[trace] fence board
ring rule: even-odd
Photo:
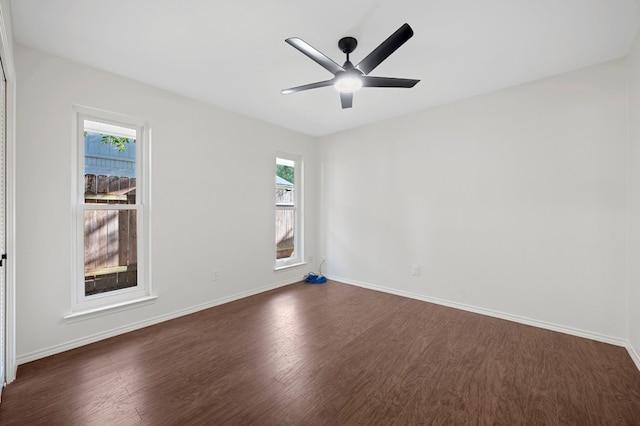
[[[128,264],[137,264],[137,218],[136,211],[129,211],[129,223],[128,230],[129,236],[128,240],[129,244],[129,249],[127,255],[127,260]]]
[[[85,244],[84,242],[85,260],[85,272],[92,269],[96,269],[97,251],[97,238],[96,227],[97,219],[94,211],[86,211],[84,214]]]
[[[105,267],[112,267],[119,266],[119,241],[118,236],[119,232],[118,225],[118,211],[110,210],[106,212],[107,219],[106,246],[107,253],[106,258],[104,261]]]
[[[120,263],[128,264],[128,255],[129,247],[128,242],[129,234],[128,229],[129,225],[129,221],[127,217],[128,212],[124,211],[120,211],[118,215],[118,224],[119,230],[118,234],[119,258]]]
[[[96,175],[85,175],[85,188],[84,190],[85,194],[93,195],[97,194],[97,182]]]
[[[97,185],[97,189],[96,194],[103,194],[108,193],[109,189],[109,179],[107,176],[101,175],[96,177]]]
[[[108,266],[106,262],[107,255],[108,237],[109,239],[108,230],[108,211],[97,211],[96,216],[97,220],[95,232],[97,236],[97,257],[96,264],[104,267]]]
[[[108,188],[108,193],[114,194],[118,192],[120,187],[119,185],[120,181],[120,178],[116,176],[111,176],[109,177]]]

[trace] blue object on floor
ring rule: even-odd
[[[322,276],[323,275],[318,275],[311,273],[310,273],[305,277],[305,281],[308,283],[317,284],[321,284],[326,282],[327,281],[326,277]]]

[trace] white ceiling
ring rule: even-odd
[[[637,0],[327,0],[323,1],[279,0],[12,0],[11,7],[16,42],[194,98],[211,104],[313,136],[325,135],[433,106],[626,56],[640,26],[640,6]],[[339,38],[349,35],[358,39],[359,46],[350,58],[355,65],[406,21],[416,34],[370,75],[421,79],[414,89],[364,88],[354,95],[353,109],[341,110],[338,92],[329,87],[281,96],[280,89],[332,78],[330,73],[284,42],[285,38],[297,36],[342,65],[345,55],[336,47]]]

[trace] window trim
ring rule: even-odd
[[[294,257],[290,257],[285,259],[277,259],[277,246],[275,243],[273,248],[274,270],[280,270],[289,268],[304,264],[304,228],[304,162],[302,156],[283,152],[276,152],[274,165],[277,165],[278,158],[294,162],[294,185],[295,197],[293,206],[278,206],[274,191],[274,214],[273,218],[274,230],[273,235],[275,235],[275,214],[279,209],[284,210],[294,210]]]
[[[150,267],[151,254],[150,225],[150,130],[147,122],[139,118],[83,106],[73,106],[73,138],[72,207],[72,254],[71,312],[65,315],[65,320],[94,312],[120,308],[123,304],[130,305],[153,298],[152,293]],[[85,296],[84,273],[84,213],[88,210],[129,210],[136,211],[137,219],[137,245],[138,277],[137,286],[89,296]],[[136,129],[136,203],[127,205],[109,204],[85,204],[84,199],[84,119],[110,123],[124,127]]]

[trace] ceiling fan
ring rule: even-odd
[[[280,92],[286,94],[298,92],[321,87],[334,86],[340,93],[342,108],[352,108],[353,93],[362,87],[385,87],[410,88],[414,86],[421,80],[371,76],[367,75],[409,39],[413,36],[413,31],[409,25],[405,23],[396,31],[377,47],[371,53],[355,66],[349,61],[349,56],[355,49],[358,41],[352,37],[345,37],[339,40],[338,46],[346,56],[346,62],[341,66],[299,38],[294,37],[284,40],[289,44],[300,51],[333,74],[334,78],[328,80],[285,89]]]

